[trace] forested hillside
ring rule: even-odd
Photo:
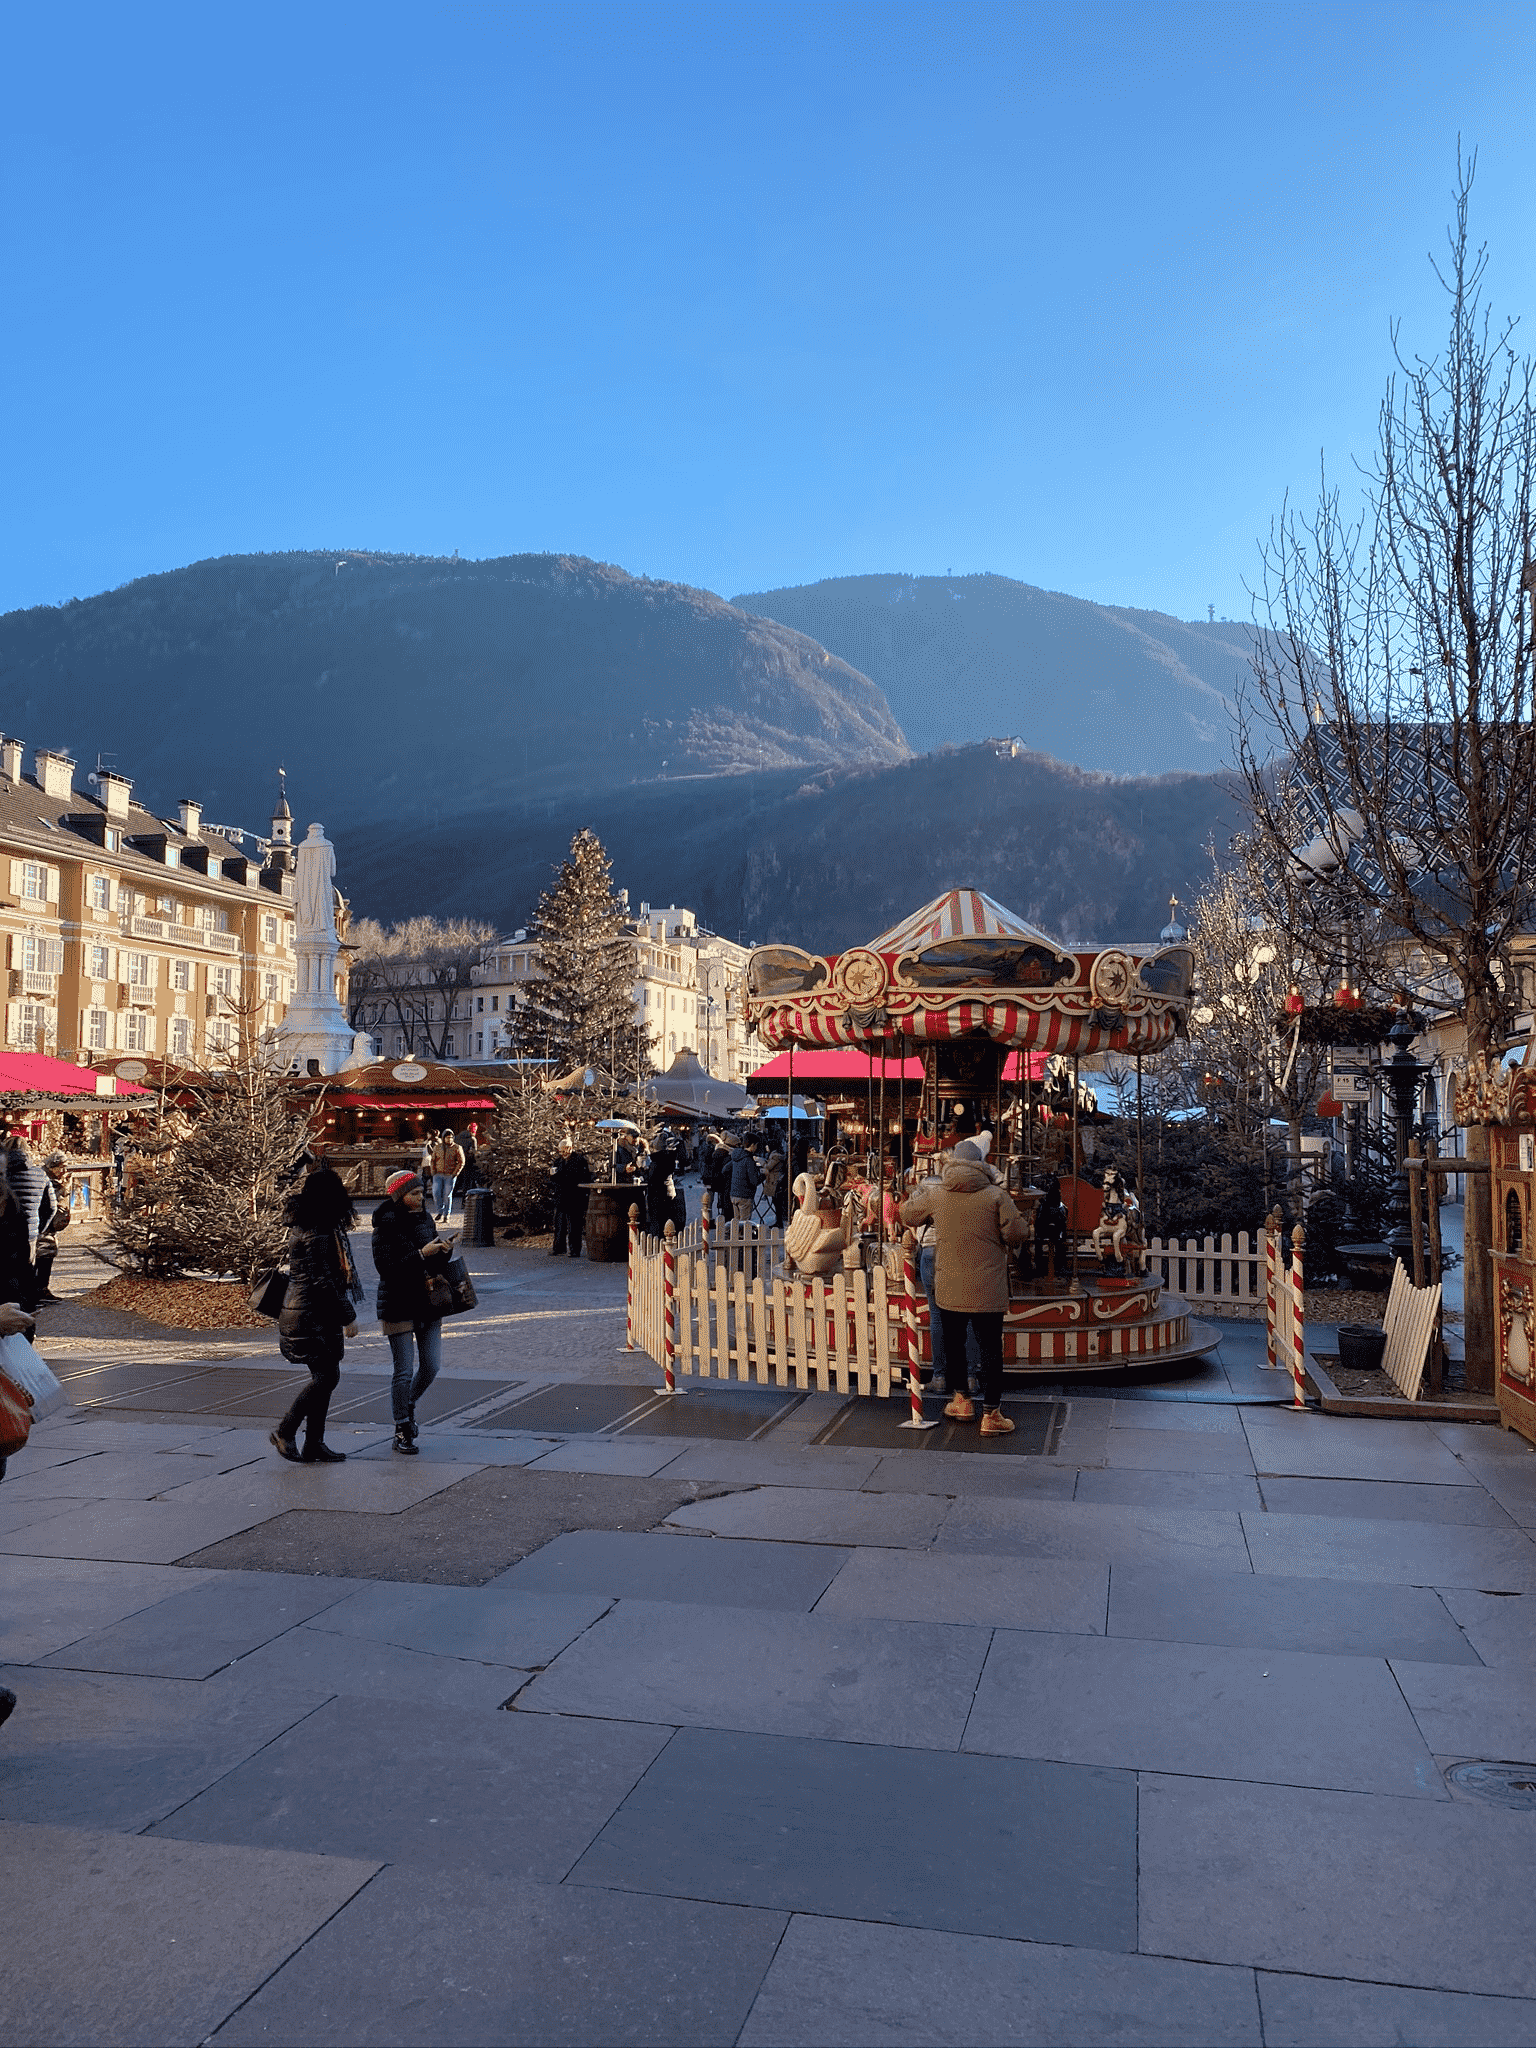
[[[1006,734],[1019,734],[1033,748],[1089,768],[1124,774],[1221,770],[1230,758],[1231,706],[1238,678],[1246,672],[1252,632],[1242,624],[1180,621],[1166,615],[1098,604],[990,574],[951,578],[872,575],[741,595],[734,604],[810,635],[881,685],[915,750]]]
[[[1207,872],[1206,844],[1223,845],[1237,825],[1235,805],[1218,778],[1187,776],[1126,780],[1088,774],[1036,755],[1001,760],[983,746],[925,756],[887,768],[715,779],[467,816],[449,836],[402,818],[338,833],[338,879],[359,913],[391,921],[420,911],[482,915],[508,930],[524,923],[577,829],[592,825],[613,856],[615,877],[634,902],[686,904],[724,935],[762,942],[777,938],[825,950],[865,940],[923,901],[956,884],[978,885],[1023,916],[1062,936],[1090,941],[1154,937],[1167,919],[1170,892],[1188,901]]]

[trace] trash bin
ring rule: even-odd
[[[1380,1368],[1386,1344],[1386,1331],[1380,1326],[1356,1323],[1340,1325],[1338,1332],[1340,1366],[1357,1372]]]
[[[473,1246],[488,1246],[494,1244],[493,1194],[490,1189],[476,1188],[467,1192],[464,1199],[463,1242]]]

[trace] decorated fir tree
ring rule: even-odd
[[[529,984],[530,1023],[524,1034],[530,1049],[540,1033],[559,1070],[592,1067],[617,1087],[652,1071],[646,1032],[635,1020],[635,966],[623,908],[612,887],[610,862],[601,843],[591,830],[581,830],[572,841],[569,858],[561,865],[553,887],[542,895],[533,920],[538,946],[538,976]]]

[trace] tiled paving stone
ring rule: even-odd
[[[1473,1477],[1425,1423],[1330,1416],[1310,1413],[1251,1411],[1245,1415],[1245,1427],[1257,1470],[1262,1474],[1460,1485],[1475,1484]]]
[[[987,1557],[884,1549],[854,1551],[816,1606],[817,1615],[845,1614],[913,1622],[950,1622],[980,1626],[1103,1634],[1110,1574],[1106,1564]]]
[[[657,1404],[656,1382],[642,1384],[564,1383],[542,1388],[478,1419],[474,1427],[529,1431],[560,1436],[606,1431],[629,1418],[633,1418]]]
[[[1171,1509],[1186,1508],[1200,1513],[1215,1510],[1259,1510],[1262,1505],[1256,1478],[1233,1472],[1196,1473],[1158,1469],[1103,1469],[1079,1471],[1073,1497],[1076,1502]]]
[[[1007,1437],[982,1438],[979,1433],[980,1407],[977,1403],[977,1421],[965,1425],[942,1418],[942,1403],[936,1399],[925,1402],[926,1418],[939,1424],[927,1431],[904,1430],[902,1426],[910,1418],[910,1403],[905,1396],[884,1401],[854,1399],[817,1435],[816,1443],[890,1452],[913,1450],[1043,1457],[1053,1452],[1067,1414],[1064,1403],[1004,1398],[1004,1413],[1015,1423],[1015,1431]]]
[[[961,1495],[996,1498],[1017,1502],[1024,1499],[1072,1500],[1078,1473],[1072,1464],[1042,1459],[1009,1458],[994,1460],[941,1451],[928,1453],[918,1460],[907,1454],[882,1455],[873,1473],[862,1482],[862,1490],[871,1492]]]
[[[181,1681],[31,1667],[2,1674],[18,1697],[18,1706],[5,1725],[3,1763],[0,1767],[0,1817],[55,1826],[101,1826],[134,1833],[161,1819],[253,1756],[315,1709],[318,1695],[241,1690]]]
[[[1381,2043],[1415,2043],[1417,2048],[1536,2048],[1536,2001],[1410,1989],[1390,1984],[1369,1984],[1261,1971],[1256,1973],[1266,2048],[1374,2048]]]
[[[441,1423],[521,1384],[517,1379],[494,1381],[441,1373],[416,1404],[417,1421],[424,1426]],[[393,1408],[389,1381],[371,1383],[366,1392],[353,1392],[344,1377],[332,1410],[340,1421],[393,1424]]]
[[[421,2042],[493,2042],[539,2048],[556,2043],[655,2044],[655,2048],[707,2048],[735,2040],[785,1927],[786,1914],[691,1901],[638,1897],[575,1885],[538,1885],[463,1873],[391,1867],[301,1948],[217,2034],[222,2045],[304,2041],[316,2048],[417,2048]]]
[[[769,1438],[748,1443],[707,1440],[691,1442],[666,1468],[671,1478],[686,1475],[749,1485],[825,1486],[840,1490],[857,1490],[868,1482],[881,1462],[877,1452],[820,1447],[781,1440],[777,1426]]]
[[[588,1530],[561,1535],[492,1583],[494,1588],[549,1595],[576,1592],[586,1596],[810,1612],[852,1554],[845,1548],[735,1540],[700,1541],[696,1537],[660,1532],[641,1534]]]
[[[965,1732],[964,1749],[1139,1770],[1388,1794],[1396,1798],[1445,1799],[1439,1773],[1384,1660],[1057,1634],[999,1631],[995,1634]]]
[[[1141,1956],[796,1914],[792,1919],[740,2037],[741,2048],[865,2048],[872,2042],[971,2048],[971,2044],[1113,2043],[1122,2048],[1260,2048],[1259,2012],[1251,1971]]]
[[[1126,1426],[1118,1421],[1107,1433],[1106,1454],[1110,1467],[1176,1473],[1222,1473],[1252,1476],[1254,1467],[1245,1437],[1238,1431],[1212,1431]]]
[[[562,1532],[591,1528],[648,1529],[679,1506],[731,1490],[708,1482],[533,1471],[527,1468],[499,1467],[479,1471],[398,1514],[292,1511],[177,1561],[193,1566],[321,1574],[375,1580],[481,1585]]]
[[[1196,1570],[1248,1570],[1250,1558],[1237,1512],[1191,1511],[1069,1502],[962,1497],[955,1502],[936,1538],[940,1549],[994,1554],[1102,1561],[1131,1559],[1177,1565]]]
[[[189,1573],[175,1567],[62,1559],[0,1556],[0,1662],[20,1664],[45,1657],[51,1652],[198,1584],[215,1583],[215,1574]]]
[[[1363,1798],[1358,1794],[1148,1774],[1141,1777],[1139,1805],[1140,1947],[1148,1952],[1318,1976],[1525,1998],[1536,1998],[1536,1896],[1530,1884],[1533,1817],[1457,1800]]]
[[[1129,1951],[1136,1947],[1136,1790],[1131,1774],[1015,1760],[686,1728],[678,1732],[572,1871],[570,1882],[853,1919]]]
[[[1478,1655],[1438,1594],[1429,1588],[1377,1585],[1240,1573],[1194,1572],[1175,1567],[1117,1561],[1111,1568],[1108,1631],[1111,1636],[1191,1644],[1203,1643],[1327,1654],[1383,1657],[1402,1656],[1449,1665],[1476,1665]]]
[[[522,1687],[530,1673],[507,1664],[425,1653],[387,1643],[346,1637],[303,1624],[252,1650],[210,1682],[209,1690],[228,1687],[310,1699],[316,1705],[336,1695],[402,1704],[412,1713],[448,1706],[482,1714],[496,1712]]]
[[[1524,1531],[1326,1516],[1246,1513],[1241,1517],[1254,1572],[1427,1586],[1461,1585],[1473,1589],[1518,1593],[1536,1591],[1536,1546]]]
[[[546,1665],[608,1608],[609,1595],[585,1590],[527,1591],[512,1583],[479,1588],[395,1584],[368,1585],[311,1617],[312,1628],[348,1637],[385,1643],[438,1657],[469,1659],[530,1669]],[[666,1541],[611,1535],[598,1541]]]
[[[0,1537],[0,1549],[12,1554],[167,1564],[181,1560],[187,1553],[251,1528],[271,1515],[272,1509],[225,1502],[179,1505],[163,1501],[106,1500],[69,1502],[69,1511]]]
[[[675,1603],[623,1601],[589,1630],[517,1697],[519,1712],[604,1717],[940,1749],[958,1749],[988,1644],[988,1630],[958,1625],[897,1623],[845,1615],[826,1616]]]
[[[1536,1703],[1529,1670],[1453,1668],[1394,1657],[1391,1668],[1426,1743],[1438,1757],[1475,1757],[1536,1765]]]
[[[732,1442],[746,1442],[760,1439],[786,1419],[803,1402],[804,1394],[757,1387],[705,1385],[682,1381],[683,1393],[664,1399],[633,1420],[619,1423],[617,1430],[654,1437],[704,1438]]]
[[[1512,1528],[1517,1523],[1482,1486],[1458,1486],[1366,1480],[1326,1479],[1266,1476],[1259,1482],[1264,1505],[1269,1513],[1313,1515],[1488,1527]]]
[[[206,2040],[297,1949],[364,1888],[377,1869],[376,1863],[183,1843],[83,1829],[22,1827],[0,1823],[0,1910],[10,1926],[27,1928],[26,1939],[8,1945],[2,2026],[6,2040],[39,2044],[93,2042],[193,2045]]]
[[[1536,1668],[1536,1595],[1509,1596],[1461,1589],[1441,1589],[1439,1596],[1464,1633],[1474,1652],[1487,1665],[1497,1668],[1516,1666],[1530,1671]],[[1403,1650],[1398,1654],[1423,1656],[1422,1652]]]
[[[158,1832],[184,1840],[225,1841],[558,1883],[670,1739],[670,1729],[448,1707],[426,1714],[405,1711],[389,1700],[334,1699],[169,1817]]]
[[[669,1518],[669,1526],[706,1531],[718,1535],[859,1546],[928,1546],[951,1507],[948,1497],[933,1495],[902,1495],[785,1487],[761,1487],[709,1502],[678,1508]]]
[[[539,1471],[621,1475],[648,1477],[658,1474],[680,1455],[680,1445],[675,1441],[657,1441],[646,1437],[626,1438],[618,1442],[607,1436],[581,1435],[548,1451],[536,1461]]]
[[[43,1661],[60,1668],[201,1680],[346,1597],[353,1589],[352,1581],[231,1574],[183,1589],[104,1628],[82,1636]]]

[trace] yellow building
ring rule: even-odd
[[[238,1004],[258,1032],[276,1025],[292,996],[295,966],[290,812],[280,797],[269,839],[202,823],[200,803],[184,799],[175,820],[162,819],[133,803],[130,779],[105,768],[87,777],[89,793],[75,788],[76,765],[62,752],[37,748],[30,774],[23,774],[23,744],[0,738],[0,921],[7,971],[4,1040],[8,1048],[87,1056],[98,1066],[124,1055],[149,1054],[200,1067],[235,1045],[239,1030]]]

